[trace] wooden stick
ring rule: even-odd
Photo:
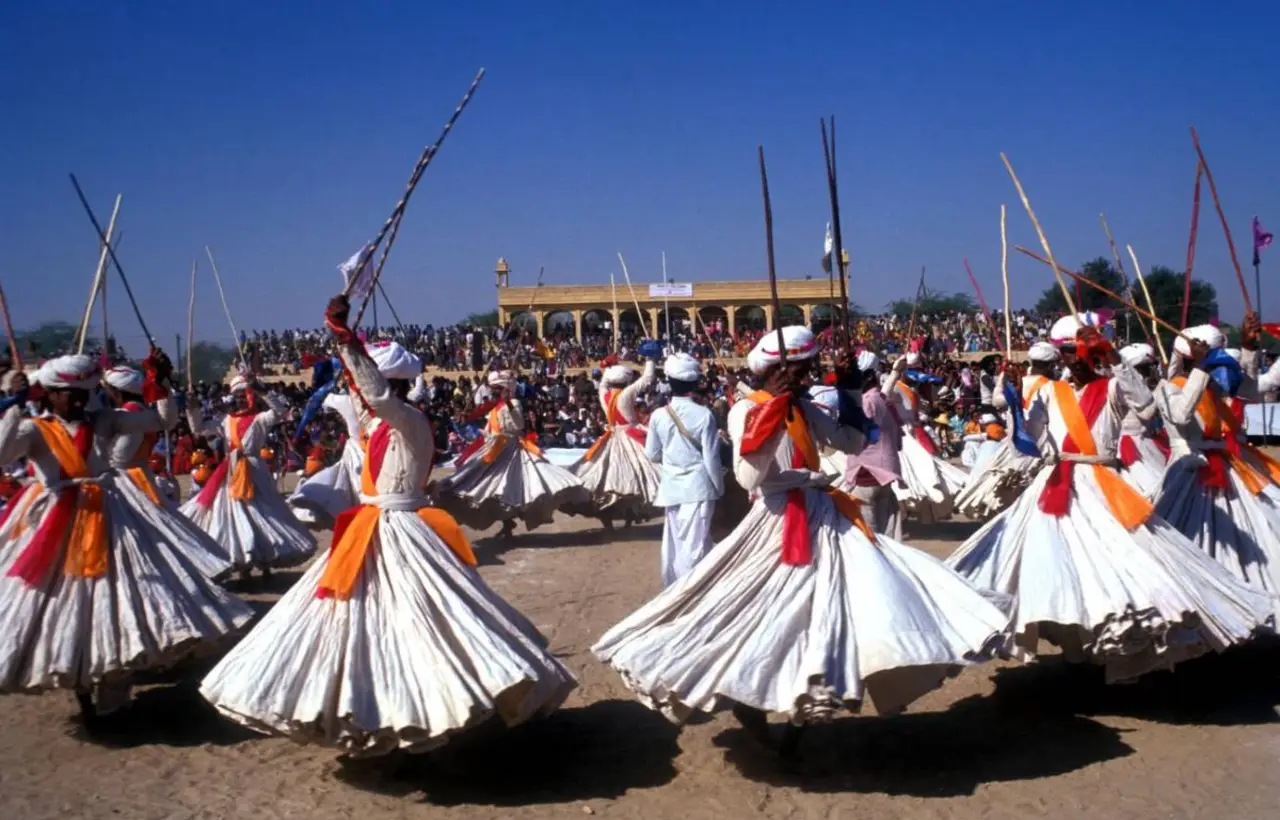
[[[908,348],[913,337],[918,307],[925,289],[924,284],[926,266],[922,266],[921,275],[913,303],[913,307],[909,322],[907,337]]]
[[[1000,211],[1001,259],[1001,267],[1004,297],[1004,302],[1006,346],[1006,360],[1012,360],[1012,332],[1011,303],[1008,270],[1008,247],[1006,223],[1006,206],[1002,203]]]
[[[1152,313],[1139,307],[1108,288],[1060,265],[1056,265],[1058,271],[1063,274],[1108,296],[1142,316],[1172,332],[1177,336],[1185,338],[1179,329],[1160,319]],[[1015,250],[1040,262],[1047,265],[1055,265],[1044,257],[1022,246],[1016,246]]]
[[[718,349],[714,342],[705,322],[700,315],[700,309],[694,306],[694,313],[696,318],[696,322],[701,324],[703,331],[708,336],[708,343],[712,350],[712,355],[716,365],[727,373],[728,369],[724,365],[718,353]]]
[[[977,296],[982,311],[993,334],[993,341],[998,338],[999,333],[990,313],[989,308],[982,293],[980,286],[976,279],[966,258],[962,260],[968,276]]]
[[[210,247],[206,245],[206,252],[209,259],[226,317],[230,326],[241,361],[249,369],[250,363],[246,356],[237,331],[226,299],[225,292],[216,263]]]
[[[123,195],[118,195],[115,201],[107,229],[100,243],[100,255],[88,301],[82,321],[77,334],[76,351],[78,355],[83,352],[89,323],[94,303],[107,267],[109,249]]]
[[[639,304],[636,294],[632,285],[626,265],[621,253],[618,251],[618,257],[620,261],[625,280],[638,313],[642,331],[644,332],[645,338],[654,338],[650,333],[648,326],[644,319],[644,314]]]
[[[612,347],[615,354],[618,352],[619,344],[620,320],[620,313],[618,312],[616,288],[616,281],[614,273],[610,271],[610,276],[613,310],[611,317],[612,326]]]
[[[23,364],[22,359],[13,328],[9,311],[2,287],[0,287],[0,316],[2,316],[9,344],[12,368],[19,371],[23,370]]]
[[[400,200],[375,239],[367,248],[367,252],[362,254],[355,269],[360,270],[390,232],[388,240],[373,276],[373,286],[377,285],[391,247],[394,243],[408,201],[425,171],[470,100],[485,74],[485,69],[481,68],[435,142],[426,148],[416,164],[405,191]],[[351,327],[357,327],[375,290],[371,287]],[[349,296],[350,284],[346,291]],[[353,276],[352,285],[357,280]]]
[[[832,252],[832,261],[833,269],[839,272],[841,300],[840,317],[846,347],[849,339],[848,296],[843,263],[843,250],[836,170],[835,145],[835,120],[832,114],[831,121],[831,137],[829,146],[825,119],[821,120],[822,138],[832,219],[834,246]]]
[[[189,395],[193,387],[193,362],[192,357],[194,326],[194,312],[196,289],[197,259],[193,258],[191,273],[191,280],[187,327],[188,331],[187,346],[187,387]]]
[[[1125,245],[1135,268],[1135,273],[1149,308],[1153,317],[1152,330],[1160,357],[1163,365],[1168,362],[1168,356],[1159,334],[1159,330],[1154,319],[1156,309],[1145,282],[1139,262],[1131,245]]]
[[[1132,291],[1123,262],[1120,256],[1104,213],[1100,213],[1100,220],[1108,241],[1117,269],[1121,276],[1127,296],[1132,297]],[[1148,344],[1156,345],[1151,334],[1143,322],[1138,323]]]
[[[70,174],[71,181],[84,210],[100,239],[106,246],[110,259],[118,274],[139,324],[151,347],[157,347],[155,338],[150,332],[142,315],[127,278],[119,261],[116,251],[122,237],[118,236],[111,242],[106,242],[106,237],[74,174]]]
[[[1198,161],[1193,193],[1193,208],[1190,227],[1186,266],[1184,277],[1184,295],[1181,322],[1184,327],[1189,324],[1189,314],[1191,293],[1192,275],[1198,231],[1198,220],[1200,208],[1201,186],[1201,180],[1204,170],[1204,164]]]
[[[1023,205],[1037,232],[1042,247],[1054,271],[1055,278],[1062,292],[1068,308],[1073,315],[1078,313],[1077,305],[1061,275],[1045,233],[1034,211],[1022,185],[1006,155],[1002,151],[1000,157],[1015,185]]]
[[[782,331],[780,302],[777,285],[773,236],[773,222],[765,159],[762,145],[758,145],[758,156],[762,187],[762,194],[764,209],[768,274],[771,288],[771,301],[774,318],[780,362],[785,367],[788,363],[784,335]],[[833,249],[833,254],[838,252],[838,249]]]
[[[1222,226],[1228,247],[1231,260],[1241,289],[1245,307],[1247,313],[1253,313],[1253,307],[1241,269],[1229,226],[1220,202],[1213,177],[1200,145],[1196,130],[1193,125],[1190,130],[1194,145],[1206,178],[1214,204]]]

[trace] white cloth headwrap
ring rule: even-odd
[[[839,409],[839,394],[836,387],[823,385],[816,385],[809,388],[809,396],[814,405],[821,409],[834,419],[838,417]]]
[[[1226,346],[1226,339],[1223,333],[1216,327],[1207,324],[1187,328],[1181,331],[1181,335],[1175,338],[1174,343],[1175,350],[1184,357],[1190,357],[1191,353],[1187,338],[1204,342],[1212,350],[1222,348]]]
[[[675,380],[685,382],[696,382],[701,378],[702,368],[698,360],[688,354],[679,352],[668,356],[664,363],[663,367],[666,377],[670,380]]]
[[[498,387],[509,388],[514,386],[516,382],[516,374],[512,370],[491,371],[487,378],[487,383],[493,387]]]
[[[629,366],[618,364],[606,368],[603,374],[602,380],[606,385],[617,386],[628,384],[634,376],[634,372]]]
[[[83,354],[63,356],[50,360],[40,367],[36,374],[36,380],[46,389],[91,389],[97,385],[101,377],[98,361],[94,358]]]
[[[144,382],[144,377],[143,373],[133,368],[125,366],[118,366],[110,369],[105,373],[104,380],[108,386],[125,393],[141,394]]]
[[[1078,331],[1083,327],[1097,327],[1100,323],[1100,317],[1091,311],[1065,316],[1054,323],[1050,330],[1050,340],[1056,343],[1070,342],[1075,341]]]
[[[991,413],[985,413],[979,417],[979,423],[984,424],[1002,424],[1001,420],[995,415]]]
[[[919,353],[913,351],[906,354],[906,365],[909,367],[913,367],[919,364],[921,358]]]
[[[786,346],[786,355],[789,360],[806,360],[817,356],[819,352],[816,337],[808,328],[801,326],[787,326],[782,329],[783,342]],[[748,367],[757,375],[761,375],[769,368],[782,361],[778,349],[778,331],[772,330],[764,333],[748,356]]]
[[[864,350],[858,353],[856,360],[856,365],[858,369],[862,371],[873,370],[878,366],[880,360],[877,355],[868,350]]]
[[[1055,346],[1047,342],[1036,342],[1028,349],[1028,357],[1031,361],[1042,362],[1052,362],[1061,359],[1061,354]]]
[[[232,379],[229,386],[231,393],[241,392],[249,388],[249,381],[242,375],[238,375]]]
[[[1151,345],[1144,343],[1133,343],[1120,349],[1119,353],[1125,364],[1131,367],[1136,367],[1153,363],[1157,357]]]
[[[398,343],[393,341],[366,344],[366,350],[380,372],[385,378],[392,379],[415,380],[422,372],[421,360]]]

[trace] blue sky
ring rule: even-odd
[[[769,165],[779,274],[816,274],[828,211],[817,118],[836,113],[845,240],[853,257],[854,299],[870,308],[911,293],[922,264],[933,287],[966,290],[961,258],[968,256],[990,302],[1000,302],[998,206],[1009,204],[1011,243],[1037,244],[998,156],[1005,150],[1020,173],[1058,257],[1072,266],[1107,251],[1097,215],[1105,210],[1120,243],[1133,243],[1144,265],[1184,266],[1195,160],[1187,126],[1199,129],[1251,284],[1249,220],[1255,213],[1280,232],[1280,95],[1280,6],[1258,2],[899,3],[619,2],[332,3],[33,0],[0,9],[0,165],[4,287],[18,326],[79,315],[96,261],[95,240],[66,177],[75,171],[104,221],[116,192],[123,192],[121,256],[152,329],[165,340],[185,330],[190,260],[201,257],[197,337],[229,340],[202,248],[213,246],[240,327],[316,326],[339,279],[335,266],[375,234],[397,200],[417,154],[435,136],[479,66],[489,75],[412,200],[384,279],[405,320],[442,323],[493,306],[493,262],[506,255],[516,284],[531,284],[540,265],[548,282],[603,283],[623,251],[634,279],[657,280],[663,250],[673,279],[689,281],[762,277],[765,259],[755,145],[764,143]],[[1218,286],[1224,321],[1237,318],[1241,299],[1206,188],[1195,271]],[[1014,304],[1025,304],[1051,282],[1046,268],[1015,258],[1011,265]],[[110,322],[136,348],[140,335],[113,280]],[[1263,314],[1280,319],[1280,281],[1264,282]],[[1263,266],[1280,271],[1280,247]]]

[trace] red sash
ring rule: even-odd
[[[251,500],[254,496],[254,489],[250,467],[243,449],[243,438],[256,417],[256,413],[250,413],[229,417],[231,439],[229,443],[231,451],[237,452],[241,455],[235,460],[237,464],[235,473],[232,477],[231,493],[233,498],[239,500]],[[206,510],[211,508],[220,489],[226,481],[232,459],[230,451],[217,467],[196,498],[199,505]]]

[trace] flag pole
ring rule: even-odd
[[[664,312],[666,317],[667,333],[667,344],[671,346],[672,342],[671,319],[669,304],[669,291],[665,255],[665,251],[662,251],[662,268],[664,303]]]
[[[781,308],[777,285],[773,236],[773,221],[771,204],[763,146],[758,144],[758,156],[762,188],[766,239],[767,267],[771,291],[771,303],[777,340],[780,363],[785,368],[788,362],[785,341],[781,321]]]
[[[1257,302],[1259,321],[1262,303],[1260,291],[1260,253],[1263,233],[1256,215],[1252,223],[1253,243],[1253,256],[1252,261],[1255,274],[1255,298]],[[1263,439],[1264,445],[1272,426],[1267,407],[1266,393],[1259,390],[1259,398],[1261,406],[1263,423]],[[1259,366],[1260,370],[1266,363],[1265,349],[1258,352],[1261,359]]]

